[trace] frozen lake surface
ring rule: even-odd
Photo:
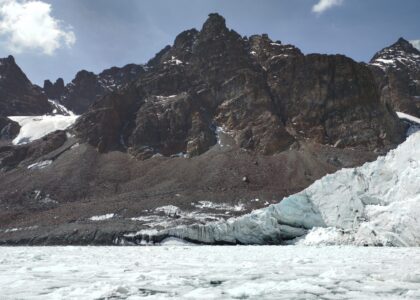
[[[344,247],[264,246],[180,246],[168,245],[156,247],[0,247],[0,292],[2,300],[17,299],[163,299],[172,297],[186,299],[403,299],[420,299],[420,248],[366,248]]]

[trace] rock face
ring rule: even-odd
[[[84,70],[78,72],[72,82],[64,86],[64,81],[60,78],[53,84],[50,80],[45,80],[44,85],[44,91],[49,99],[56,100],[70,110],[77,114],[81,114],[87,111],[90,105],[103,96],[122,87],[138,77],[138,75],[145,71],[141,65],[130,64],[121,68],[115,67],[105,70],[98,75]]]
[[[404,112],[420,118],[420,51],[411,45],[407,40],[400,38],[397,42],[390,46],[383,49],[374,55],[370,62],[370,67],[376,77],[381,95],[381,100],[396,111]]]
[[[0,116],[25,115],[40,115],[45,114],[51,111],[51,107],[46,96],[42,93],[42,89],[32,84],[15,62],[14,57],[10,56],[6,58],[0,59]]]
[[[17,167],[22,162],[27,165],[38,160],[42,160],[42,156],[49,154],[63,145],[67,141],[67,137],[65,131],[55,131],[42,138],[35,141],[33,143],[15,146],[8,145],[0,147],[0,171],[7,171]]]
[[[20,125],[16,122],[6,117],[0,117],[0,140],[13,140],[18,134],[20,130]]]
[[[380,102],[374,78],[367,67],[341,55],[303,55],[296,47],[271,41],[267,35],[244,38],[232,30],[227,29],[223,17],[212,13],[200,31],[190,30],[183,32],[176,38],[173,46],[166,47],[148,63],[148,71],[141,74],[138,80],[127,88],[106,96],[95,103],[87,113],[79,119],[75,129],[80,137],[103,151],[125,148],[136,157],[145,158],[158,154],[169,156],[181,153],[191,156],[202,154],[216,143],[215,129],[220,128],[234,139],[235,143],[243,149],[269,155],[283,151],[299,140],[308,139],[321,143],[343,147],[365,147],[370,150],[377,149],[387,149],[402,140],[403,132],[395,113]]]
[[[54,84],[49,80],[45,80],[44,82],[44,86],[43,88],[45,93],[48,97],[50,99],[60,99],[60,97],[64,94],[65,90],[64,80],[62,78],[58,78]]]

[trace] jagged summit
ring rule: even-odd
[[[201,29],[202,34],[215,35],[221,34],[226,32],[230,30],[226,27],[226,19],[217,13],[212,13],[210,14],[209,14],[208,18],[203,25],[202,30]]]
[[[393,68],[397,68],[405,66],[410,67],[420,67],[420,51],[414,47],[411,43],[403,38],[399,38],[398,41],[393,44],[392,45],[381,50],[374,55],[370,62],[372,64],[382,68],[382,69]]]
[[[40,88],[32,84],[20,67],[17,65],[13,56],[9,55],[8,57],[0,59],[0,116],[23,115],[33,115],[44,114],[50,112],[51,108],[45,96],[42,92]]]
[[[399,40],[390,46],[383,49],[376,53],[370,62],[370,66],[376,77],[381,95],[382,102],[386,103],[391,106],[394,110],[406,113],[420,118],[420,51],[404,38],[400,38]]]
[[[63,93],[65,89],[65,86],[64,81],[62,78],[58,78],[53,84],[50,80],[45,80],[44,82],[43,89],[45,93],[48,97],[50,99],[59,99]]]
[[[9,61],[11,63],[15,64],[15,60],[14,56],[10,55],[6,58],[8,62]]]
[[[400,37],[397,42],[392,45],[391,47],[395,47],[399,46],[400,47],[406,51],[408,52],[412,52],[420,54],[420,51],[416,48],[407,40],[402,37]]]
[[[140,73],[145,71],[142,65],[129,64],[123,67],[113,67],[105,70],[98,74],[85,70],[79,71],[71,82],[64,86],[64,82],[60,77],[53,85],[50,80],[45,80],[43,89],[48,98],[58,101],[60,103],[70,110],[77,114],[81,114],[87,111],[90,105],[98,99],[108,93],[115,91],[137,78]]]

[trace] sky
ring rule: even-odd
[[[177,34],[189,28],[201,28],[209,13],[216,12],[224,16],[228,26],[242,35],[268,33],[272,39],[295,45],[305,53],[344,54],[358,61],[368,61],[376,52],[403,37],[420,46],[420,0],[205,0],[0,0],[0,57],[5,57],[11,54],[32,82],[42,85],[45,79],[54,80],[61,76],[66,83],[72,80],[77,72],[83,69],[97,73],[112,66],[122,66],[129,63],[145,63],[166,45],[172,44]]]

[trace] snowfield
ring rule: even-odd
[[[73,115],[66,116],[64,115],[45,115],[43,116],[9,116],[8,118],[18,123],[21,127],[20,131],[17,137],[13,140],[13,144],[22,144],[31,142],[57,130],[64,130],[74,124],[78,117],[79,116]]]
[[[357,168],[343,169],[320,179],[303,191],[285,198],[281,202],[240,217],[221,222],[216,222],[203,225],[182,226],[163,230],[153,233],[143,232],[127,235],[127,240],[124,237],[115,242],[122,244],[153,242],[158,242],[167,237],[175,237],[195,242],[212,244],[221,243],[244,244],[268,244],[295,243],[307,245],[355,245],[420,246],[420,219],[418,215],[420,208],[420,132],[415,132],[396,149],[372,162]]]
[[[27,299],[38,300],[61,299],[71,300],[110,299],[214,299],[420,299],[420,248],[324,247],[279,246],[182,246],[143,247],[3,247],[0,252],[0,288],[2,300]]]

